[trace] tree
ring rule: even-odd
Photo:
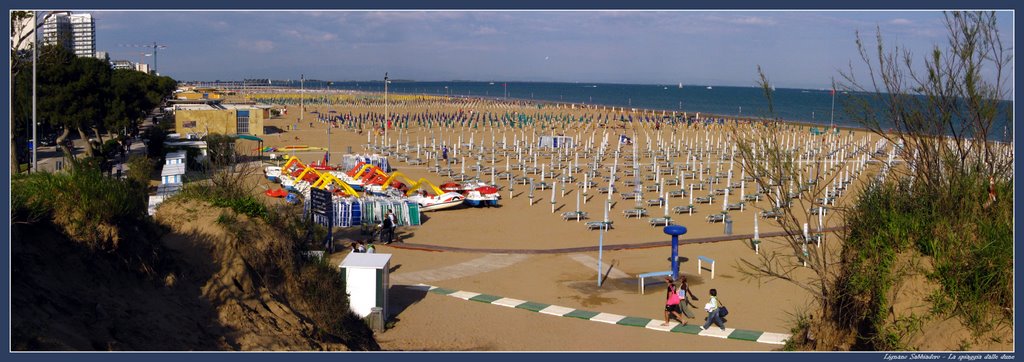
[[[1012,158],[999,154],[1005,146],[990,142],[997,125],[1009,126],[1012,110],[1004,100],[1011,98],[1013,50],[1002,43],[994,12],[952,12],[945,15],[945,26],[949,35],[945,50],[936,44],[927,58],[923,58],[923,71],[919,69],[912,53],[897,46],[887,51],[881,33],[877,30],[875,52],[869,51],[858,32],[856,42],[862,62],[867,71],[867,79],[857,79],[852,65],[842,75],[842,86],[863,95],[852,99],[849,107],[857,121],[893,144],[902,144],[912,162],[908,175],[935,190],[957,188],[969,173],[981,170],[987,177],[1009,177],[1012,172]]]
[[[111,69],[104,61],[86,57],[76,57],[69,50],[58,47],[54,47],[40,58],[40,62],[38,111],[43,118],[56,126],[63,127],[63,131],[57,140],[65,154],[71,156],[71,152],[63,143],[72,129],[76,129],[83,140],[88,140],[85,129],[92,129],[101,143],[103,142],[98,130],[103,128],[102,121],[108,113],[110,97],[109,89]],[[91,158],[94,154],[92,144],[86,146],[86,155]]]
[[[828,214],[834,207],[828,205],[829,193],[841,184],[840,177],[849,171],[846,162],[837,162],[840,154],[846,154],[839,148],[832,148],[833,142],[808,142],[795,138],[798,127],[774,121],[774,90],[762,69],[758,67],[759,79],[757,83],[762,89],[767,100],[768,115],[748,128],[734,127],[731,134],[735,141],[742,170],[753,179],[758,188],[757,195],[770,206],[765,211],[775,216],[769,220],[786,232],[778,242],[784,252],[778,252],[767,248],[753,260],[740,259],[740,271],[744,276],[758,281],[778,279],[792,283],[807,291],[814,299],[818,321],[832,315],[836,292],[832,285],[840,271],[839,247],[830,243],[816,243],[824,235],[804,234],[804,227],[818,224],[818,215],[811,210]],[[837,141],[840,136],[829,133],[818,137]],[[851,140],[844,140],[846,148],[852,145]],[[832,337],[833,333],[822,333],[817,335]],[[810,269],[810,274],[797,272]],[[856,154],[851,152],[845,156],[852,157]]]

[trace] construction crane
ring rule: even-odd
[[[119,46],[124,47],[141,48],[145,48],[152,49],[152,53],[154,60],[153,73],[158,75],[158,69],[157,65],[158,59],[157,57],[159,49],[166,49],[168,46],[161,44],[157,44],[157,42],[153,42],[152,44],[139,45],[133,44],[119,44]]]

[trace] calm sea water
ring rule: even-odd
[[[426,94],[502,98],[557,102],[567,102],[608,106],[683,112],[691,114],[696,112],[726,116],[778,118],[785,120],[827,125],[831,122],[839,126],[858,127],[862,126],[844,112],[844,103],[851,95],[844,92],[836,92],[834,112],[832,107],[833,98],[829,89],[791,89],[777,88],[774,94],[774,114],[769,114],[767,101],[762,89],[758,87],[701,86],[672,84],[652,85],[589,83],[508,82],[478,82],[460,81],[438,82],[416,82],[392,81],[388,88],[389,92],[409,94]],[[325,88],[383,92],[383,82],[333,82],[305,81],[305,87],[310,89]],[[1012,138],[1012,123],[1003,121],[990,131],[991,139],[1008,140]],[[292,81],[294,86],[298,86],[298,81]],[[1005,102],[1007,108],[1013,103]]]

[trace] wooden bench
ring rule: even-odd
[[[639,288],[639,292],[642,296],[645,291],[645,279],[652,277],[658,277],[671,276],[673,272],[669,271],[661,271],[657,272],[653,272],[645,273],[637,275]]]
[[[711,273],[711,279],[714,279],[715,269],[715,260],[704,256],[698,256],[698,275],[700,275],[703,268],[702,267],[702,262],[706,262],[710,264],[711,265],[710,269]]]

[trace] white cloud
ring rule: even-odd
[[[766,26],[776,25],[776,21],[773,19],[763,17],[753,16],[745,16],[734,18],[728,21],[735,24],[745,25],[749,25]]]
[[[890,19],[889,24],[896,25],[913,25],[913,23],[911,20],[903,18],[897,18],[892,20],[891,21]]]
[[[474,33],[474,34],[479,35],[490,35],[499,34],[498,30],[492,27],[482,26],[477,29]]]
[[[237,43],[237,47],[242,49],[251,51],[259,53],[268,53],[274,50],[275,46],[274,42],[269,40],[253,40],[251,41],[241,40]]]

